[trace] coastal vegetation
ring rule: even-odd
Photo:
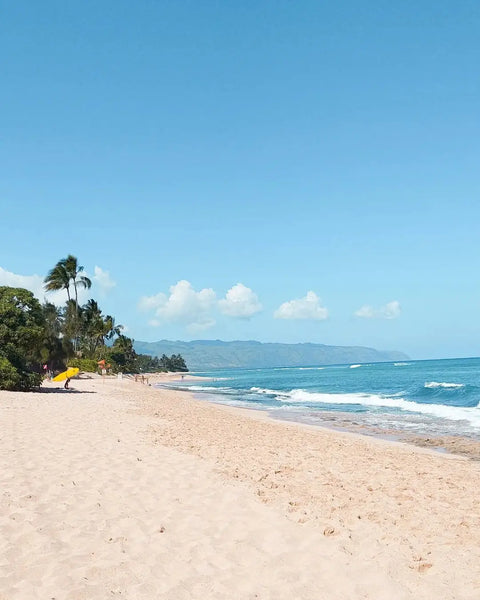
[[[0,285],[0,389],[13,390],[29,390],[39,385],[47,372],[59,372],[67,366],[78,367],[81,371],[94,372],[104,368],[113,373],[121,372],[130,373],[164,371],[188,371],[182,355],[174,354],[168,358],[165,354],[160,358],[139,354],[134,350],[134,341],[123,334],[123,326],[117,323],[112,315],[103,313],[96,300],[90,298],[83,306],[78,303],[78,288],[90,289],[93,282],[84,274],[84,267],[79,265],[76,257],[69,255],[56,263],[45,278],[45,292],[65,290],[67,299],[64,305],[60,307],[46,300],[42,305],[30,290]]]
[[[39,302],[30,291],[20,288],[13,288],[2,286],[0,290],[0,389],[10,389],[27,390],[41,383],[41,375],[36,367],[42,359],[42,351],[45,347],[46,337],[45,321],[43,311]]]

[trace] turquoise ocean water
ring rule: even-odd
[[[375,433],[427,435],[461,435],[480,440],[480,358],[461,359],[296,367],[292,368],[240,369],[195,373],[204,379],[178,382],[170,386],[195,392],[197,398],[241,407],[265,410],[276,418],[349,429],[361,427]]]

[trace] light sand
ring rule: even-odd
[[[0,600],[97,600],[110,598],[139,599],[304,599],[444,599],[479,600],[480,590],[480,463],[408,446],[270,421],[263,414],[229,409],[195,400],[185,393],[155,390],[136,382],[93,379],[72,382],[73,392],[19,394],[0,392]]]

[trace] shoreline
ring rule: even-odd
[[[206,403],[227,411],[231,410],[233,414],[237,413],[256,420],[292,426],[312,431],[322,431],[329,432],[343,436],[356,438],[361,440],[367,438],[375,444],[388,444],[404,446],[410,446],[418,451],[436,455],[440,454],[446,458],[455,457],[462,457],[466,459],[470,458],[469,456],[447,451],[443,452],[439,451],[436,447],[429,447],[420,443],[416,443],[408,438],[402,439],[398,436],[389,437],[381,433],[375,434],[367,432],[365,426],[359,426],[357,431],[344,427],[336,427],[325,424],[313,424],[294,419],[289,419],[275,416],[272,411],[267,408],[263,409],[257,407],[253,408],[236,406],[201,398],[202,394],[198,392],[190,392],[186,390],[174,390],[179,392],[178,393],[191,395],[192,399],[202,403]]]
[[[191,393],[158,388],[124,379],[72,379],[73,390],[44,393],[0,392],[0,412],[4,426],[0,441],[1,483],[0,543],[2,592],[8,600],[54,597],[97,600],[116,595],[141,599],[261,599],[344,600],[396,598],[396,600],[476,599],[480,583],[480,508],[476,502],[480,465],[464,458],[404,444],[271,419],[265,412],[220,405],[193,398]]]
[[[360,420],[357,414],[354,418],[350,413],[338,411],[334,413],[327,411],[322,412],[322,418],[316,423],[310,423],[303,420],[275,414],[276,410],[269,407],[242,407],[215,400],[215,396],[209,392],[193,391],[171,388],[167,386],[154,387],[157,389],[169,389],[183,393],[191,394],[194,399],[217,406],[225,407],[249,413],[265,414],[268,419],[282,423],[290,423],[313,429],[318,428],[336,432],[367,437],[371,439],[379,439],[388,442],[411,445],[417,448],[427,449],[438,454],[461,456],[476,461],[480,461],[480,440],[463,435],[425,434],[417,434],[399,431],[398,429],[388,429],[355,423],[354,419]],[[172,383],[183,381],[170,372],[166,378],[159,377],[158,384],[163,379]],[[328,417],[333,417],[334,420],[343,421],[343,425],[334,424],[328,421]],[[184,380],[204,380],[209,378],[190,376]]]
[[[195,399],[188,392],[176,391],[178,401],[195,415],[195,428],[183,432],[183,438],[175,427],[166,427],[161,441],[181,450],[212,461],[223,474],[247,485],[263,503],[279,507],[287,518],[303,525],[318,527],[327,535],[338,536],[345,552],[356,552],[350,546],[351,540],[370,539],[386,541],[388,547],[395,546],[407,568],[422,573],[428,571],[440,559],[437,542],[450,548],[443,558],[446,562],[453,561],[452,553],[459,543],[465,528],[469,529],[470,543],[465,538],[461,543],[480,556],[480,547],[471,527],[471,518],[480,526],[480,509],[474,505],[480,473],[480,465],[464,456],[443,453],[403,441],[393,441],[352,432],[339,432],[329,428],[272,419],[267,412],[231,406]],[[160,419],[171,418],[170,408],[164,412],[155,407],[153,414]],[[478,587],[480,583],[479,566],[471,563],[470,567]],[[319,468],[319,461],[328,456],[327,464]],[[435,539],[442,532],[450,540]],[[157,440],[158,431],[154,427],[152,439]],[[246,434],[234,437],[238,430]],[[447,594],[445,589],[442,596],[456,598]],[[464,469],[466,478],[458,474]],[[405,556],[410,556],[408,567]],[[256,457],[252,466],[252,453]]]

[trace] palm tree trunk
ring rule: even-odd
[[[75,277],[72,278],[74,287],[75,295],[76,314],[75,323],[75,334],[74,345],[75,353],[76,353],[78,349],[79,327],[79,316],[78,295],[76,281]]]

